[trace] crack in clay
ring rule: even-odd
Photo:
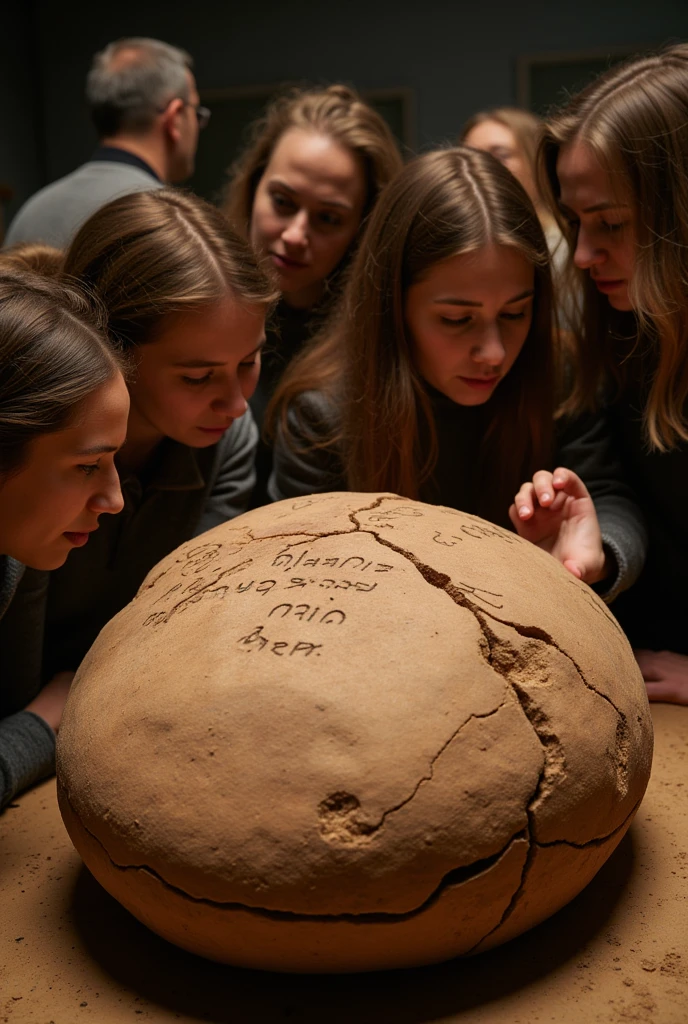
[[[429,584],[446,593],[451,600],[472,613],[480,628],[483,639],[482,652],[488,663],[506,682],[521,707],[539,742],[543,749],[544,763],[535,791],[528,803],[541,797],[540,791],[548,772],[549,763],[552,765],[550,773],[560,775],[564,764],[564,758],[558,738],[548,730],[543,729],[539,716],[546,717],[522,687],[518,686],[510,676],[505,666],[494,662],[492,651],[492,645],[497,638],[487,627],[480,612],[459,588],[454,585],[448,575],[440,572],[422,562],[414,555],[389,541],[378,536],[374,531],[370,531],[379,543],[394,550],[410,561]],[[499,640],[500,644],[508,648],[506,642]],[[518,656],[518,652],[513,652],[514,662]]]
[[[283,545],[280,553],[301,545],[311,543],[334,536],[351,536],[357,531],[347,530],[342,530],[338,531],[331,531],[327,533],[317,534],[312,534],[305,532],[289,534],[279,534],[253,538],[254,543],[260,543],[277,539],[289,537],[302,537],[303,539],[294,541]]]
[[[489,612],[485,611],[485,615],[504,625],[511,626],[519,635],[529,639],[536,639],[555,649],[570,661],[585,687],[609,704],[617,714],[617,723],[615,740],[616,758],[615,766],[617,778],[617,785],[623,799],[628,791],[630,770],[629,765],[630,739],[628,724],[626,716],[616,705],[610,697],[598,689],[588,681],[584,673],[573,656],[561,648],[547,632],[537,627],[528,627],[518,623],[504,620]]]
[[[617,834],[628,826],[628,822],[633,818],[641,802],[641,798],[619,826],[607,836],[595,839],[583,844],[578,844],[563,840],[558,840],[547,843],[539,843],[533,840],[528,828],[528,832],[530,845],[523,868],[520,882],[498,924],[491,929],[468,951],[466,955],[473,953],[492,935],[497,932],[513,913],[526,886],[536,850],[564,846],[581,850],[602,846]]]
[[[284,545],[284,550],[321,539],[325,539],[334,536],[350,536],[355,533],[370,532],[362,529],[354,517],[362,512],[375,510],[382,501],[392,497],[388,495],[377,499],[373,504],[352,511],[347,517],[354,526],[354,530],[333,530],[325,532],[311,532],[307,530],[301,530],[290,533],[283,533],[267,534],[256,537],[250,528],[246,530],[252,541],[258,543],[263,541],[301,536],[303,539]]]
[[[542,796],[544,788],[565,769],[565,759],[558,739],[549,727],[549,720],[527,691],[509,676],[507,668],[493,659],[493,645],[495,641],[508,650],[508,643],[496,637],[484,620],[483,615],[514,629],[520,636],[540,641],[554,648],[570,661],[584,685],[612,706],[617,716],[617,743],[619,779],[625,778],[627,787],[629,738],[626,717],[608,696],[589,683],[575,659],[560,647],[546,631],[506,620],[477,607],[449,577],[420,561],[416,556],[382,537],[374,530],[362,526],[355,517],[362,512],[376,509],[386,500],[394,500],[394,496],[386,495],[376,499],[371,505],[351,511],[348,516],[355,529],[317,533],[299,532],[303,540],[288,544],[288,548],[331,536],[363,532],[371,534],[379,544],[393,550],[412,563],[429,584],[445,592],[453,601],[473,614],[481,629],[482,652],[489,664],[502,676],[517,700],[543,749],[544,763],[533,792],[526,805],[529,825],[512,836],[504,848],[492,856],[452,870],[444,876],[434,891],[415,909],[401,913],[383,913],[307,914],[254,907],[238,902],[222,902],[194,896],[165,880],[158,872],[147,865],[122,865],[115,863],[102,841],[81,823],[83,828],[103,850],[110,863],[118,871],[142,871],[157,879],[165,888],[192,902],[225,909],[234,909],[272,920],[309,921],[397,922],[411,919],[433,906],[447,888],[469,881],[492,869],[509,851],[515,841],[527,840],[528,848],[519,883],[498,923],[467,952],[474,951],[502,926],[513,913],[525,888],[537,848],[567,846],[581,850],[605,844],[626,826],[637,810],[639,800],[622,824],[607,835],[579,844],[562,839],[540,844],[534,839],[535,827],[534,806]],[[321,811],[345,819],[342,830],[350,832],[353,841],[359,837],[368,838],[382,827],[389,816],[410,802],[424,783],[432,780],[434,764],[465,726],[474,719],[491,717],[505,705],[503,701],[497,708],[483,715],[472,715],[454,731],[430,762],[428,775],[422,776],[410,796],[383,813],[378,823],[371,825],[353,817],[360,806],[356,797],[343,793],[333,794],[320,804]],[[299,534],[275,534],[257,538],[249,531],[252,540],[270,540]],[[514,661],[520,656],[518,652],[511,650]],[[65,790],[64,797],[73,806]]]
[[[602,693],[589,683],[574,658],[561,648],[547,632],[537,627],[527,627],[501,618],[476,606],[452,581],[449,576],[424,563],[413,554],[379,535],[375,530],[363,530],[372,534],[380,544],[393,550],[409,561],[429,584],[446,593],[455,603],[471,612],[480,626],[486,649],[482,652],[495,671],[500,671],[500,667],[492,662],[491,638],[497,639],[485,623],[483,615],[511,627],[521,636],[541,641],[555,649],[569,660],[584,685],[611,705],[617,716],[616,742],[617,756],[617,781],[623,797],[628,789],[628,757],[629,741],[626,717],[608,696]],[[564,765],[560,741],[548,728],[548,720],[529,694],[512,679],[505,670],[500,673],[512,690],[543,749],[545,761],[533,793],[526,806],[529,824],[525,832],[529,845],[519,884],[498,924],[473,946],[473,951],[502,926],[514,911],[525,888],[538,845],[547,846],[565,845],[582,849],[604,843],[625,825],[635,812],[638,805],[627,816],[622,824],[607,837],[598,837],[584,844],[576,844],[561,839],[547,844],[536,844],[534,806],[542,797],[544,788],[554,773],[559,774]],[[508,646],[505,641],[499,640],[502,646]],[[518,656],[518,652],[514,652],[514,661]]]
[[[536,791],[529,803],[529,810],[536,811],[545,798],[553,792],[558,782],[566,779],[566,759],[562,745],[556,733],[552,730],[549,718],[527,690],[515,677],[514,672],[522,661],[522,652],[517,651],[506,641],[494,634],[477,610],[474,613],[480,625],[489,648],[488,660],[492,668],[503,678],[510,687],[535,733],[543,749],[544,763]],[[537,821],[533,817],[533,825]]]
[[[641,797],[626,817],[623,822],[614,829],[608,834],[583,843],[578,843],[568,840],[555,840],[548,842],[539,842],[535,841],[535,846],[543,849],[558,846],[566,846],[576,849],[581,850],[594,847],[601,847],[627,826],[628,821],[633,818],[641,804],[643,798]]]
[[[331,536],[350,536],[357,531],[347,530],[335,530],[324,533],[311,533],[305,530],[285,534],[268,534],[256,537],[252,536],[251,540],[256,543],[260,543],[264,541],[271,541],[276,539],[300,537],[304,539],[285,546],[286,547],[298,546],[299,544],[308,543],[321,539],[325,539]]]
[[[588,843],[579,845],[563,841],[541,844],[530,842],[529,829],[521,830],[513,835],[501,850],[491,856],[461,867],[453,869],[444,876],[434,891],[417,907],[409,911],[397,913],[371,912],[332,914],[310,914],[255,907],[236,901],[219,901],[193,895],[167,881],[159,872],[147,865],[121,865],[114,861],[103,842],[89,829],[85,826],[74,809],[67,791],[63,788],[62,792],[74,815],[84,830],[102,850],[113,867],[119,872],[142,871],[159,881],[164,888],[193,903],[224,909],[242,911],[262,918],[279,921],[329,922],[348,921],[363,923],[399,922],[412,919],[427,910],[439,900],[446,889],[473,880],[493,868],[506,856],[514,842],[525,839],[529,840],[529,848],[519,884],[499,922],[468,951],[467,955],[474,950],[501,926],[511,914],[524,887],[536,847],[549,848],[557,846],[574,846],[578,849],[599,846],[604,840],[593,840]],[[624,828],[636,812],[640,800],[619,827],[604,838],[609,839]]]
[[[471,612],[478,622],[489,652],[490,642],[482,616],[487,616],[495,621],[512,628],[522,637],[539,640],[557,651],[569,660],[585,687],[609,704],[617,714],[617,723],[615,741],[616,756],[615,765],[618,791],[623,799],[628,791],[630,769],[629,764],[630,738],[627,720],[625,715],[608,696],[589,683],[582,670],[573,657],[559,646],[551,635],[539,627],[528,626],[501,618],[493,613],[476,606],[459,587],[454,584],[449,576],[424,563],[413,554],[379,535],[376,531],[362,528],[363,532],[370,532],[380,544],[395,551],[410,562],[430,585],[445,592],[455,603]],[[505,676],[512,687],[515,695],[523,708],[523,702],[512,680]],[[524,706],[524,712],[528,716],[528,711]],[[539,738],[535,725],[531,722]]]
[[[251,528],[245,528],[252,541],[259,541],[300,536],[306,538],[286,547],[290,547],[322,538],[341,535],[348,536],[357,532],[365,532],[354,517],[365,511],[371,511],[379,507],[382,501],[398,496],[386,495],[376,499],[372,504],[354,510],[346,516],[355,528],[351,530],[332,530],[324,532],[312,532],[306,529],[293,531],[289,533],[271,533],[256,537]]]
[[[372,504],[355,510],[349,513],[348,518],[355,528],[354,532],[373,532],[371,531],[365,531],[355,517],[366,511],[373,511],[381,506],[382,502],[385,500],[400,498],[400,496],[382,495],[375,499]]]
[[[141,871],[149,874],[168,890],[191,902],[220,909],[243,911],[262,918],[280,921],[336,922],[349,921],[358,923],[399,922],[412,919],[428,909],[438,901],[446,889],[473,880],[496,866],[509,851],[513,843],[524,838],[524,831],[520,830],[511,837],[502,849],[491,856],[454,869],[445,874],[436,888],[421,904],[409,911],[396,913],[392,912],[372,912],[329,914],[312,914],[255,907],[236,901],[221,901],[195,896],[168,881],[156,870],[145,864],[122,865],[115,862],[104,844],[83,822],[75,810],[68,793],[63,786],[62,796],[68,802],[72,812],[86,833],[98,844],[113,867],[120,872]]]
[[[502,701],[497,707],[483,714],[472,714],[456,728],[429,762],[427,774],[422,776],[408,796],[395,805],[384,811],[377,822],[366,821],[359,816],[360,802],[356,796],[345,792],[336,792],[327,797],[319,806],[319,815],[321,819],[321,832],[326,838],[359,845],[373,838],[385,824],[389,816],[397,812],[410,803],[418,793],[422,785],[433,780],[435,763],[470,722],[491,717],[504,707],[507,701]]]
[[[519,883],[501,917],[498,923],[484,935],[468,950],[466,955],[470,955],[474,951],[503,925],[513,913],[526,887],[528,878],[534,859],[536,848],[532,838],[530,823],[524,832],[529,844]],[[530,820],[530,811],[527,812]]]

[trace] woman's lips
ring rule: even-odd
[[[231,425],[231,423],[218,427],[198,427],[199,430],[208,435],[217,436],[219,437],[227,431]]]
[[[66,531],[62,534],[67,538],[70,543],[76,547],[80,547],[86,544],[92,531],[82,532]]]
[[[273,252],[271,252],[270,255],[276,267],[282,270],[297,270],[304,269],[309,265],[307,264]]]
[[[488,378],[483,377],[477,378],[460,376],[459,379],[468,386],[480,390],[488,390],[495,386],[500,378],[499,374]]]
[[[624,285],[624,279],[593,279],[596,286],[601,292],[606,293],[611,292]]]

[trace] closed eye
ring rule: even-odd
[[[502,319],[510,321],[516,321],[524,319],[526,314],[525,309],[517,313],[502,312],[500,316]]]
[[[466,316],[459,318],[453,318],[442,316],[440,318],[443,323],[449,326],[456,327],[460,326],[465,325],[470,322],[471,318],[470,316]]]
[[[185,375],[182,376],[182,380],[187,384],[193,386],[198,386],[203,384],[210,380],[212,376],[212,372],[210,372],[199,378],[190,377]]]

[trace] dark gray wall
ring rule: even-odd
[[[477,108],[515,100],[515,58],[528,53],[652,45],[688,37],[688,0],[482,0],[337,0],[216,0],[121,0],[109,5],[95,5],[92,0],[35,0],[36,34],[27,53],[41,72],[46,177],[50,180],[67,172],[87,156],[94,142],[83,101],[84,78],[92,53],[110,40],[129,34],[153,35],[188,49],[194,55],[200,88],[273,83],[283,80],[348,81],[361,88],[410,87],[416,95],[417,142],[422,147],[454,137],[463,120]],[[15,125],[13,139],[22,135]]]
[[[18,208],[19,204],[42,184],[45,173],[41,149],[41,112],[43,99],[39,79],[35,72],[35,47],[36,35],[32,19],[32,4],[23,0],[2,0],[0,30],[0,183],[10,185],[16,194],[8,209],[9,217]]]

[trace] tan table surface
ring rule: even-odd
[[[350,976],[303,976],[270,974],[230,968],[196,958],[160,940],[121,908],[91,877],[70,844],[56,806],[54,780],[28,793],[0,817],[0,1021],[18,1024],[68,1024],[154,1021],[269,1022],[400,1024],[459,1021],[463,1024],[513,1024],[545,1022],[688,1024],[688,708],[655,706],[655,760],[648,792],[628,835],[588,888],[566,908],[532,932],[480,957],[414,970]]]

